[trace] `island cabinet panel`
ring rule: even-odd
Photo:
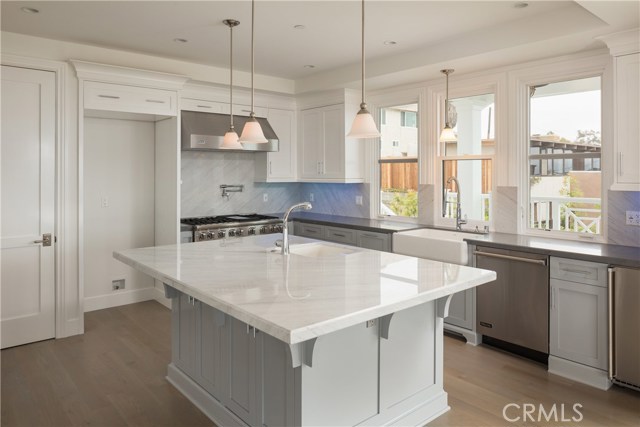
[[[313,353],[313,366],[303,365],[301,373],[301,424],[330,426],[337,425],[357,425],[378,414],[378,327],[367,327],[364,323],[319,337],[316,342]]]
[[[387,339],[380,340],[380,401],[381,411],[387,410],[404,401],[410,396],[415,396],[427,390],[435,384],[434,355],[435,337],[432,332],[435,327],[435,315],[433,305],[421,305],[394,314],[390,326]],[[407,365],[414,369],[406,369]]]
[[[293,368],[286,344],[279,340],[267,334],[262,334],[263,341],[262,364],[263,371],[262,380],[262,390],[263,402],[262,423],[263,427],[295,426],[295,369]]]
[[[189,296],[180,292],[177,297],[172,300],[172,355],[173,363],[194,380],[196,376],[196,306],[193,299]]]
[[[213,308],[203,303],[197,302],[197,309],[198,321],[196,327],[197,331],[196,350],[196,380],[202,387],[214,396],[222,396],[227,387],[228,381],[228,376],[225,369],[228,365],[228,337],[224,314]]]
[[[257,332],[247,324],[227,315],[229,339],[229,350],[228,354],[229,360],[228,372],[229,376],[228,393],[224,398],[224,403],[231,411],[248,424],[253,425],[258,425],[259,403],[257,398],[260,370],[258,366],[257,354],[260,350],[261,338]]]

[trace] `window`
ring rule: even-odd
[[[532,230],[548,230],[573,233],[600,234],[602,229],[601,206],[601,173],[600,169],[601,149],[601,82],[600,76],[582,79],[530,86],[529,117],[529,199],[528,228]]]
[[[406,127],[411,127],[416,128],[417,126],[417,115],[415,111],[401,111],[401,126]]]
[[[381,135],[379,165],[380,187],[380,198],[379,215],[414,218],[418,216],[418,136],[417,119],[418,103],[403,105],[396,105],[380,109],[381,118],[385,118],[380,127]]]
[[[447,219],[456,218],[459,209],[464,218],[471,221],[489,222],[491,214],[491,202],[493,182],[493,157],[495,153],[494,118],[495,105],[493,92],[486,94],[450,99],[449,120],[457,137],[457,141],[441,143],[440,154],[442,177],[442,208],[441,217]],[[456,180],[461,187],[457,189]]]

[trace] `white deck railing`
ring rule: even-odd
[[[596,234],[601,234],[601,198],[559,197],[531,197],[529,217],[530,220],[529,227],[535,229],[560,230]]]

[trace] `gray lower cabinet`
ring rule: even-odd
[[[311,224],[295,221],[294,234],[298,236],[323,240],[380,251],[391,252],[392,241],[390,233],[359,230],[345,227],[329,226],[315,224]]]
[[[197,307],[195,300],[191,297],[183,293],[179,293],[176,297],[172,299],[172,337],[179,337],[172,340],[172,359],[174,364],[193,379],[197,378],[196,369],[196,325],[197,315],[196,311]]]
[[[454,294],[451,300],[449,308],[449,316],[444,319],[445,323],[466,329],[471,330],[474,328],[474,289],[470,289]]]
[[[607,369],[607,265],[596,263],[552,257],[551,261],[550,282],[551,291],[550,314],[550,354],[563,359],[602,370]]]

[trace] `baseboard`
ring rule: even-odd
[[[150,300],[154,300],[154,288],[152,287],[132,290],[122,290],[116,291],[111,294],[102,295],[91,297],[84,298],[84,312],[88,312],[108,308],[135,303]]]
[[[234,414],[226,408],[217,400],[185,374],[172,363],[168,365],[168,370],[166,379],[188,399],[192,403],[218,426],[233,427],[246,427],[246,424],[242,421]]]
[[[445,322],[443,328],[447,331],[455,333],[461,335],[466,339],[467,343],[471,345],[476,346],[482,343],[482,335],[471,330],[454,325],[448,324]]]
[[[165,297],[164,290],[156,287],[154,290],[153,295],[153,299],[154,299],[161,304],[169,309],[171,309],[171,299]]]
[[[560,376],[603,390],[607,390],[611,387],[612,383],[609,379],[606,371],[588,366],[550,355],[548,361],[548,372]]]

